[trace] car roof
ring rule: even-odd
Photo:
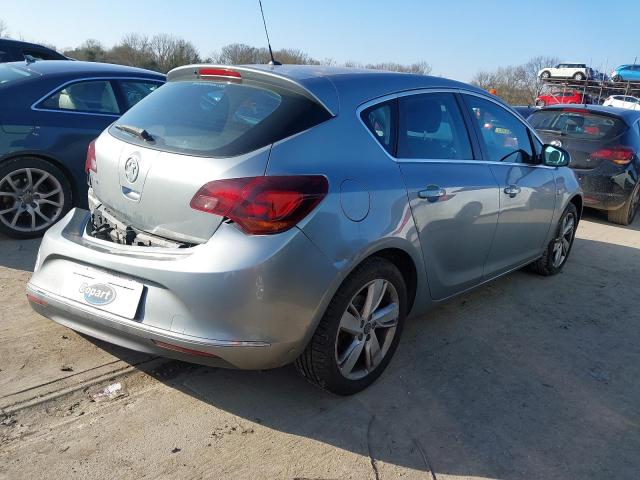
[[[304,85],[315,78],[324,77],[330,80],[359,83],[371,79],[380,79],[390,82],[390,90],[418,88],[444,87],[472,89],[487,93],[483,90],[465,83],[434,76],[389,71],[384,70],[344,67],[312,65],[280,65],[276,66],[261,64],[257,65],[248,65],[244,67],[271,72],[296,80]]]
[[[216,68],[236,70],[248,78],[261,79],[270,78],[273,82],[294,84],[299,88],[301,87],[321,101],[333,114],[337,114],[340,106],[350,108],[377,98],[403,91],[436,88],[462,89],[479,93],[505,104],[502,100],[475,86],[444,78],[425,75],[404,73],[381,70],[315,65],[270,65],[266,64],[233,66],[204,64],[179,67],[168,73],[168,81],[190,78],[201,68]]]
[[[3,65],[12,66],[16,66],[27,70],[42,76],[101,76],[118,75],[131,76],[154,77],[160,79],[164,79],[164,75],[160,73],[135,67],[103,63],[78,61],[58,60],[38,60],[30,63],[23,61],[6,63]]]
[[[633,123],[640,118],[640,111],[609,106],[595,105],[571,104],[559,104],[543,107],[540,111],[553,110],[561,110],[565,109],[576,110],[583,110],[598,113],[602,113],[615,116],[623,119],[629,124]]]

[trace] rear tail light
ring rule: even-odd
[[[618,165],[626,165],[630,163],[635,156],[635,152],[632,148],[624,146],[616,146],[614,147],[601,149],[594,152],[590,155],[591,158],[597,160],[605,160]]]
[[[90,170],[97,173],[97,164],[96,159],[95,144],[96,140],[91,141],[88,147],[87,152],[85,166],[85,173],[89,173]]]
[[[309,176],[268,176],[237,178],[213,181],[206,184],[195,194],[190,203],[191,208],[231,219],[247,234],[273,234],[285,231],[293,227],[311,212],[322,200],[328,192],[328,181],[324,176],[311,175]]]

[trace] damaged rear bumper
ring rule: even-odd
[[[273,236],[246,236],[231,225],[222,225],[209,242],[190,248],[127,247],[87,236],[86,229],[90,216],[86,210],[75,209],[48,231],[42,241],[35,270],[26,290],[35,311],[61,324],[90,336],[134,350],[210,365],[250,369],[272,368],[291,362],[301,353],[312,334],[328,301],[337,270],[300,230],[295,229]],[[69,296],[63,286],[66,278],[80,267],[142,285],[142,293],[132,318],[126,318]]]

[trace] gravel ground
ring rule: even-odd
[[[640,477],[640,334],[639,323],[640,219],[627,228],[607,224],[599,213],[585,212],[570,260],[562,274],[548,279],[520,271],[439,306],[426,316],[409,320],[395,358],[379,381],[366,391],[346,399],[325,394],[304,382],[290,367],[261,372],[229,371],[152,358],[88,339],[33,313],[25,300],[24,287],[35,259],[38,242],[0,239],[0,478],[95,478],[416,479],[634,479]],[[114,382],[122,385],[115,398],[94,402],[91,395]]]

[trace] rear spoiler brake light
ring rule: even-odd
[[[200,68],[195,72],[201,77],[220,77],[228,79],[240,80],[242,78],[241,74],[237,71],[231,69],[217,68],[211,68],[203,67],[205,68]]]

